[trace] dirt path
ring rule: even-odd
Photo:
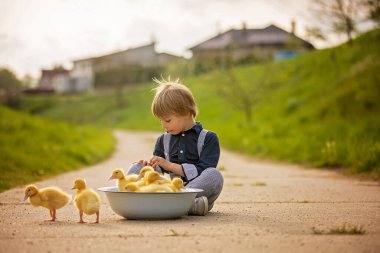
[[[175,220],[155,221],[140,221],[123,219],[112,212],[104,194],[100,193],[102,200],[100,224],[77,224],[79,218],[73,203],[57,211],[58,222],[43,222],[49,218],[47,209],[35,208],[23,201],[23,187],[9,190],[0,194],[0,252],[114,252],[118,250],[125,252],[134,250],[138,252],[299,252],[380,252],[380,188],[378,183],[374,182],[350,179],[329,171],[305,169],[287,165],[260,162],[223,150],[220,165],[224,167],[225,187],[212,212],[205,217],[187,216]],[[141,158],[149,158],[157,133],[115,132],[119,142],[116,153],[108,161],[74,172],[65,174],[35,184],[41,187],[56,185],[69,192],[75,177],[85,177],[92,188],[115,185],[107,180],[113,167],[122,167],[127,169],[132,162]],[[362,235],[337,235],[325,234],[319,235],[312,232],[311,227],[326,231],[345,224],[350,225],[364,226],[366,233]],[[95,217],[84,216],[86,221],[93,221]],[[257,183],[266,183],[258,187]]]

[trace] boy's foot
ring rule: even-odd
[[[197,215],[204,216],[207,214],[208,210],[208,201],[207,197],[203,196],[202,197],[196,198],[195,199],[192,206],[189,211],[188,214],[191,215]]]

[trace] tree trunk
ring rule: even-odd
[[[349,44],[351,45],[353,41],[352,38],[353,25],[352,20],[348,17],[345,18],[346,24],[346,33],[348,40]]]

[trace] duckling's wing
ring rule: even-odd
[[[131,175],[127,175],[125,178],[126,181],[129,182],[134,182],[138,180],[139,178],[140,177],[136,174],[129,174]]]
[[[70,198],[70,196],[61,190],[56,188],[46,188],[42,190],[40,192],[41,199],[43,202],[47,202],[51,205],[58,208],[63,206],[67,204],[69,202]]]
[[[98,194],[94,191],[91,189],[87,189],[82,193],[81,193],[78,199],[78,202],[82,202],[80,204],[80,209],[85,213],[90,215],[96,213],[98,210],[99,212],[100,204],[100,198]]]
[[[125,191],[125,187],[129,182],[125,179],[120,180],[118,181],[118,185],[117,185],[119,189],[119,191]]]

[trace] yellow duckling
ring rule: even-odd
[[[151,172],[155,171],[153,167],[149,166],[146,166],[142,168],[139,173],[139,179],[145,178],[144,177],[147,172]]]
[[[183,182],[181,178],[176,178],[172,181],[162,176],[150,166],[146,166],[140,170],[139,177],[144,177],[140,180],[135,182],[127,183],[122,191],[133,192],[178,192],[183,186]]]
[[[39,189],[34,185],[28,185],[25,189],[25,194],[24,201],[29,198],[30,203],[34,206],[41,206],[49,209],[51,220],[49,221],[56,221],[56,210],[61,208],[68,204],[72,197],[60,189],[54,187],[50,187]]]
[[[174,192],[172,188],[169,185],[165,184],[151,184],[149,185],[143,186],[139,188],[139,191],[142,192]]]
[[[145,184],[144,177],[147,172],[151,172],[155,171],[153,167],[149,166],[147,166],[143,167],[140,171],[138,176],[138,180],[136,182],[138,187],[146,185]]]
[[[160,179],[160,176],[158,172],[154,171],[149,171],[145,173],[144,178],[145,185],[148,185],[153,183]]]
[[[128,192],[139,192],[139,190],[141,186],[142,185],[140,185],[137,183],[129,183],[125,186],[124,190]]]
[[[142,186],[141,186],[137,183],[130,183],[126,185],[125,190],[125,191],[130,192],[174,192],[172,188],[169,186],[165,184],[153,184]]]
[[[183,180],[181,178],[177,177],[173,179],[172,178],[171,184],[168,185],[173,189],[174,192],[178,192],[183,188],[184,188],[183,184]]]
[[[79,223],[85,223],[83,220],[83,213],[87,214],[88,215],[96,214],[96,222],[94,223],[99,223],[100,196],[96,193],[96,192],[89,188],[87,188],[85,179],[80,178],[75,180],[74,185],[72,189],[76,189],[78,190],[76,194],[75,195],[75,206],[79,209],[80,219]]]
[[[158,184],[167,184],[172,182],[167,178],[163,176],[162,176],[156,171],[149,171],[145,173],[144,178],[145,185],[148,185],[153,183]]]
[[[173,192],[173,189],[166,184],[162,183],[163,179],[162,181],[160,174],[156,171],[147,171],[144,176],[143,180],[146,184],[142,185],[138,183],[136,184],[139,188],[137,190],[135,188],[134,191],[145,192]],[[165,178],[165,180],[169,181],[170,182],[169,180]]]
[[[123,171],[122,169],[116,169],[112,171],[112,175],[110,176],[109,180],[116,179],[118,179],[118,181],[117,185],[120,191],[124,191],[126,184],[130,183],[131,182],[135,182],[139,180],[139,176],[135,174],[133,174],[126,176]]]

